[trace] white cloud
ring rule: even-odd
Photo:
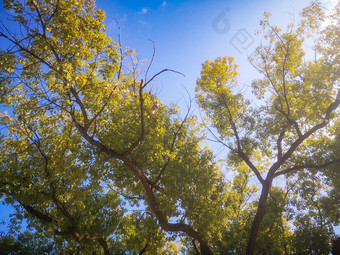
[[[142,8],[141,12],[139,13],[143,14],[147,14],[149,10],[149,8]]]
[[[165,7],[167,4],[166,0],[165,2],[164,0],[161,5],[161,7]]]

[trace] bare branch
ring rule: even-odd
[[[115,20],[118,25],[118,40],[119,44],[120,58],[119,69],[118,74],[118,78],[117,78],[119,82],[119,80],[121,75],[123,62],[123,54],[122,50],[121,35],[121,30],[120,23],[117,19],[113,18],[113,20]]]
[[[181,75],[185,77],[186,76],[182,73],[171,69],[163,69],[163,70],[154,75],[150,80],[146,81],[144,85],[143,84],[143,89],[155,78],[159,75],[164,72],[173,72]]]
[[[156,50],[155,47],[155,43],[154,41],[149,39],[153,44],[153,54],[150,62],[146,71],[144,80],[147,81],[147,76],[150,68],[153,62],[155,55]]]

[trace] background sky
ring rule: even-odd
[[[106,22],[108,29],[108,33],[114,40],[118,41],[118,29],[116,23],[113,19],[117,19],[121,26],[121,38],[123,47],[135,49],[140,59],[150,60],[153,53],[153,46],[151,40],[155,42],[156,50],[156,55],[149,73],[149,77],[165,68],[172,69],[183,73],[186,77],[170,72],[164,73],[158,77],[152,85],[152,90],[158,93],[160,99],[167,104],[172,102],[180,105],[182,112],[187,111],[185,102],[194,97],[195,83],[200,74],[202,63],[208,59],[213,60],[220,56],[234,56],[240,72],[240,84],[250,93],[250,85],[252,80],[259,77],[257,73],[248,61],[248,57],[253,52],[260,42],[260,38],[254,35],[255,31],[259,30],[263,12],[266,11],[272,14],[271,22],[283,28],[294,18],[297,19],[302,8],[308,5],[310,1],[304,0],[235,0],[231,1],[201,0],[180,1],[176,0],[152,0],[139,1],[97,0],[97,8],[105,10],[107,18]],[[4,220],[4,224],[0,224],[0,231],[5,230],[5,226],[9,221],[9,214],[13,211],[10,207],[0,204],[0,223]],[[323,0],[324,8],[331,9],[335,4],[336,0]],[[0,47],[5,43],[0,41]]]
[[[220,56],[234,56],[236,61],[240,66],[240,83],[250,87],[250,82],[258,75],[248,61],[248,56],[253,52],[260,41],[259,37],[254,35],[255,31],[260,29],[260,22],[264,10],[271,13],[273,23],[283,28],[291,21],[293,16],[297,21],[301,9],[308,5],[310,1],[304,0],[299,1],[289,0],[237,0],[231,1],[201,0],[181,1],[175,0],[121,1],[97,0],[98,8],[105,10],[107,17],[106,21],[109,35],[114,39],[118,38],[117,26],[113,18],[117,19],[121,25],[122,46],[128,46],[135,49],[140,58],[150,60],[153,52],[152,42],[148,40],[154,40],[156,47],[156,54],[150,74],[154,74],[166,67],[184,73],[185,77],[171,73],[167,73],[158,77],[153,87],[159,94],[160,98],[166,102],[179,102],[182,106],[183,97],[188,98],[186,89],[193,98],[196,81],[200,74],[202,64],[206,59],[213,60]],[[329,7],[330,3],[336,1],[324,0],[324,6]]]

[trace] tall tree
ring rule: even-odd
[[[237,67],[232,57],[219,58],[214,61],[206,61],[203,65],[201,75],[197,82],[197,102],[209,118],[210,122],[219,134],[218,141],[229,149],[228,161],[237,166],[242,163],[247,165],[256,177],[261,186],[261,190],[256,213],[253,220],[249,236],[246,254],[250,255],[255,253],[256,244],[262,221],[265,217],[268,204],[268,197],[273,186],[274,179],[282,176],[286,178],[297,175],[306,179],[308,170],[323,170],[340,162],[339,154],[330,155],[332,141],[336,135],[334,127],[339,118],[338,109],[340,102],[339,75],[339,36],[338,17],[333,16],[333,23],[322,32],[321,39],[324,43],[316,45],[315,50],[317,57],[312,61],[305,61],[304,42],[320,31],[320,25],[324,15],[319,2],[313,2],[310,6],[306,7],[301,14],[301,22],[296,26],[290,24],[285,33],[279,28],[270,24],[269,20],[270,14],[265,12],[265,18],[261,23],[264,29],[263,35],[265,43],[256,49],[256,54],[250,59],[255,68],[263,75],[262,79],[254,80],[252,84],[253,93],[257,98],[259,106],[251,105],[250,101],[237,88],[237,80],[238,76]]]
[[[221,173],[216,166],[211,151],[200,147],[201,136],[194,119],[188,116],[181,120],[177,108],[164,106],[147,87],[160,73],[176,71],[165,69],[150,77],[147,72],[140,74],[133,51],[123,49],[119,39],[117,44],[107,37],[103,11],[95,10],[95,2],[90,0],[20,1],[4,0],[4,6],[8,11],[9,19],[17,25],[1,23],[0,37],[7,40],[9,47],[1,52],[1,104],[9,111],[1,115],[2,134],[1,143],[1,191],[6,197],[6,201],[25,211],[29,224],[54,239],[62,238],[75,249],[85,249],[89,253],[101,250],[106,254],[117,252],[120,243],[124,248],[142,253],[146,250],[159,254],[158,250],[163,248],[166,237],[155,225],[156,221],[164,231],[180,233],[199,243],[202,254],[212,254],[209,239],[217,233],[224,219],[223,214],[225,191]],[[129,207],[141,204],[143,213],[128,213]],[[123,206],[126,201],[131,206]],[[132,59],[130,64],[125,59]]]

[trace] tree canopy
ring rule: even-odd
[[[252,82],[252,94],[256,96],[256,104],[249,99],[250,92],[241,93],[238,87],[238,67],[233,57],[223,57],[203,63],[201,75],[197,80],[196,95],[198,105],[206,117],[203,123],[189,111],[181,115],[177,105],[165,105],[150,88],[150,83],[165,72],[181,75],[177,70],[164,69],[153,75],[149,74],[151,62],[142,72],[133,50],[123,48],[119,35],[117,42],[107,36],[104,11],[96,9],[94,0],[29,0],[25,1],[3,0],[9,21],[0,24],[0,37],[8,43],[8,47],[0,50],[0,102],[1,106],[0,189],[4,202],[13,206],[16,211],[12,218],[12,228],[18,227],[24,218],[27,223],[27,231],[19,234],[8,233],[0,238],[0,248],[13,254],[175,254],[328,254],[335,236],[334,226],[339,225],[340,181],[339,56],[339,3],[334,14],[328,17],[331,22],[325,29],[321,27],[324,16],[320,3],[314,1],[302,11],[299,24],[289,24],[284,31],[270,23],[270,16],[267,12],[261,22],[263,42],[249,60],[263,77]],[[222,171],[213,151],[205,143],[208,133],[217,142],[226,147],[228,155],[224,161],[233,171],[228,173]],[[307,57],[304,42],[315,41],[315,57],[312,61]]]

